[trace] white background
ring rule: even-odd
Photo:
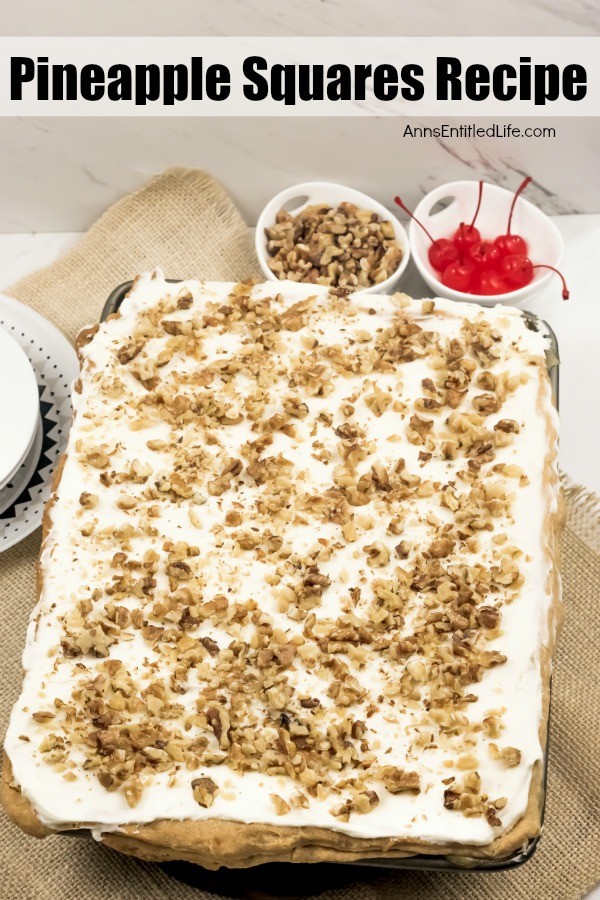
[[[470,0],[311,0],[280,0],[268,2],[264,0],[152,0],[55,0],[51,3],[46,0],[4,0],[0,5],[0,35],[151,35],[180,34],[211,35],[396,35],[542,35],[563,36],[592,35],[600,33],[600,5],[586,0],[504,0],[500,2],[474,2]]]
[[[591,119],[552,119],[559,138],[503,141],[491,138],[444,140],[402,138],[403,119],[357,119],[175,119],[166,124],[155,119],[45,119],[39,118],[5,118],[0,125],[0,232],[85,230],[117,197],[137,187],[153,173],[173,164],[194,165],[212,172],[224,185],[250,225],[268,198],[288,185],[309,179],[328,179],[349,183],[386,203],[401,189],[408,203],[415,205],[425,191],[444,181],[484,177],[510,188],[518,185],[524,171],[536,179],[528,196],[548,213],[600,212],[600,180],[598,176],[598,121]],[[195,35],[394,36],[443,35],[443,49],[452,56],[457,35],[592,37],[600,35],[600,2],[593,0],[359,0],[105,0],[0,0],[0,36],[76,36]],[[435,125],[436,120],[413,116],[411,124]]]
[[[153,174],[171,165],[185,165],[207,169],[223,184],[250,226],[255,223],[264,204],[281,189],[305,180],[331,180],[349,184],[389,206],[398,192],[413,208],[426,192],[443,182],[483,177],[513,190],[527,173],[535,179],[526,196],[548,213],[600,212],[600,180],[598,172],[599,119],[564,119],[538,120],[557,128],[557,139],[459,139],[403,138],[404,118],[332,119],[261,118],[257,119],[88,119],[7,118],[0,121],[0,232],[86,230],[111,202],[138,187]],[[439,125],[440,119],[413,119],[412,125]]]

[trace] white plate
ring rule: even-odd
[[[19,467],[31,448],[38,423],[38,393],[35,375],[28,357],[20,345],[9,332],[0,326],[0,427],[2,431],[2,440],[0,440],[0,490],[8,483]]]
[[[65,450],[71,418],[71,388],[80,371],[75,351],[63,335],[49,322],[39,314],[13,298],[0,294],[0,324],[17,342],[25,352],[34,370],[39,398],[39,414],[40,424],[30,451],[9,484],[0,490],[0,553],[22,540],[40,525],[45,502],[49,495],[53,476],[60,457]]]
[[[8,483],[0,492],[0,516],[11,506],[12,506],[26,488],[35,472],[40,457],[43,440],[43,428],[41,415],[38,411],[38,422],[32,445],[17,471]]]

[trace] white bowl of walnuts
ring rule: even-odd
[[[262,271],[268,280],[287,280],[325,285],[344,291],[387,293],[395,288],[406,268],[410,255],[408,235],[399,220],[382,205],[369,196],[347,186],[326,182],[307,182],[290,187],[276,195],[264,208],[258,220],[255,237],[256,252]]]

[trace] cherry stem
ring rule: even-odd
[[[407,213],[409,217],[419,225],[433,244],[436,243],[431,235],[424,225],[421,223],[407,207],[399,196],[394,197],[394,201],[403,211]]]
[[[520,185],[515,192],[513,198],[510,210],[508,221],[507,234],[510,235],[511,233],[511,224],[516,202],[520,195],[532,180],[532,177],[527,176]]]
[[[563,287],[562,296],[564,300],[568,300],[570,298],[570,294],[564,277],[560,271],[554,267],[549,265],[541,264],[537,264],[532,267],[533,270],[542,268],[550,270],[555,273],[559,276],[562,282]]]
[[[474,225],[479,213],[482,199],[483,187],[484,182],[480,179],[479,184],[478,200],[476,208],[475,213],[469,227],[471,229],[473,229]]]

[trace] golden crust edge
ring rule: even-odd
[[[510,830],[483,846],[452,843],[440,844],[403,838],[356,838],[341,832],[313,827],[281,826],[213,819],[203,820],[157,820],[151,823],[125,825],[117,832],[105,832],[100,838],[106,845],[123,853],[151,861],[184,860],[213,870],[225,866],[231,868],[245,868],[268,862],[351,862],[371,858],[399,858],[420,854],[450,857],[468,867],[469,860],[505,858],[519,851],[531,839],[540,834],[544,793],[542,762],[537,762],[533,768],[525,813]],[[547,744],[552,657],[562,618],[560,571],[560,536],[565,519],[564,492],[559,488],[558,508],[551,512],[549,501],[544,527],[545,547],[550,564],[549,583],[551,602],[547,620],[548,642],[541,647],[540,662],[542,681],[542,713],[539,730],[541,747],[547,752]],[[40,821],[34,807],[14,782],[9,756],[4,752],[0,790],[0,800],[12,822],[34,837],[44,837],[57,832]],[[556,467],[558,433],[546,406],[549,388],[549,378],[545,365],[540,365],[537,409],[545,420],[549,438],[543,478],[543,490],[548,500],[556,493],[559,483]],[[66,458],[66,453],[57,467],[42,519],[42,550],[51,525],[51,510],[55,502]],[[78,352],[92,339],[99,326],[94,326],[79,333],[76,343]],[[41,595],[43,576],[40,553],[37,569],[37,597]],[[86,825],[72,825],[58,830],[79,830]],[[75,390],[81,389],[78,381]]]

